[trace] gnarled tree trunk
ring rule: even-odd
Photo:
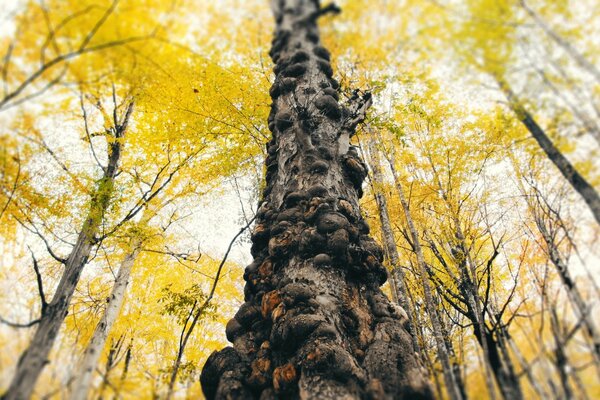
[[[401,399],[426,399],[432,397],[425,370],[419,362],[406,327],[406,312],[386,298],[379,288],[388,276],[382,264],[382,250],[368,234],[370,229],[360,215],[358,200],[367,169],[356,151],[348,143],[370,104],[370,95],[356,96],[343,106],[338,101],[338,84],[332,77],[329,52],[321,45],[316,21],[323,12],[339,11],[334,5],[321,9],[318,0],[276,0],[271,3],[277,24],[271,55],[275,64],[276,79],[271,90],[273,102],[269,125],[274,137],[268,145],[266,185],[252,238],[253,263],[245,269],[245,302],[227,326],[227,336],[234,346],[211,354],[200,378],[207,399],[272,398],[328,399],[390,398]]]

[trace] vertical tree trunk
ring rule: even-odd
[[[521,369],[527,378],[531,386],[537,394],[539,398],[552,398],[543,388],[541,384],[534,376],[532,372],[532,365],[528,363],[526,359],[521,352],[519,348],[514,341],[510,335],[506,337],[507,344],[515,355],[519,363]]]
[[[572,306],[575,315],[582,323],[585,332],[592,341],[592,355],[599,380],[600,378],[600,333],[596,327],[591,312],[591,308],[584,300],[571,275],[566,261],[565,261],[558,248],[553,235],[549,232],[541,216],[534,216],[536,224],[547,247],[548,256],[555,267]]]
[[[432,159],[428,157],[433,175],[449,213],[451,221],[451,229],[455,231],[455,239],[451,239],[449,244],[453,250],[453,258],[460,277],[452,276],[458,286],[458,293],[467,310],[461,312],[473,323],[474,334],[482,349],[484,372],[487,387],[489,391],[489,396],[492,400],[496,400],[496,390],[492,373],[494,373],[489,356],[488,342],[483,336],[487,329],[479,290],[476,267],[469,251],[461,225],[458,212],[454,208],[448,194],[443,186],[436,167]],[[443,257],[436,247],[432,246],[435,256],[445,267],[449,274],[454,275],[446,264]],[[396,175],[392,159],[390,166],[394,175]],[[397,183],[399,180],[394,178]]]
[[[130,362],[131,362],[133,343],[133,339],[136,335],[132,332],[132,337],[126,351],[123,369],[117,385],[113,385],[114,393],[112,399],[116,400],[121,398],[120,390],[127,377]],[[98,399],[102,400],[101,397]]]
[[[414,223],[404,191],[398,178],[393,161],[390,157],[389,162],[402,208],[412,241],[412,245],[417,261],[418,272],[420,276],[424,294],[424,300],[427,313],[431,321],[433,333],[437,348],[437,355],[441,362],[446,389],[450,398],[454,400],[458,399],[462,399],[461,391],[450,362],[450,359],[444,338],[444,334],[442,330],[442,325],[435,304],[427,271],[428,267],[425,260],[418,232]]]
[[[591,62],[585,58],[585,56],[581,53],[566,40],[562,37],[545,22],[540,15],[535,12],[524,0],[520,0],[520,3],[523,9],[531,16],[547,35],[576,61],[583,69],[594,77],[599,84],[600,82],[600,70]]]
[[[539,125],[533,117],[525,108],[507,82],[496,76],[497,83],[507,99],[510,107],[519,119],[528,130],[550,160],[559,170],[562,175],[579,194],[587,204],[598,224],[600,224],[600,196],[593,186],[588,182],[584,178],[554,144],[543,129]]]
[[[274,62],[276,78],[271,90],[273,101],[269,124],[273,137],[268,146],[266,185],[252,237],[254,262],[245,269],[245,302],[225,330],[233,346],[211,354],[201,374],[202,387],[207,399],[275,398],[328,399],[392,398],[399,399],[427,399],[432,397],[426,373],[413,349],[412,339],[406,328],[407,318],[405,311],[388,300],[379,288],[388,277],[382,263],[383,251],[369,235],[368,226],[361,217],[358,202],[366,169],[356,150],[349,146],[349,141],[371,102],[370,95],[356,96],[343,106],[338,103],[338,83],[333,79],[329,52],[321,46],[317,25],[317,18],[325,12],[340,10],[332,5],[321,9],[318,0],[275,0],[271,3],[277,24],[271,55]]]
[[[109,154],[108,165],[104,169],[104,173],[92,195],[89,213],[81,229],[74,247],[64,264],[64,272],[51,301],[43,311],[33,339],[19,360],[15,374],[7,391],[3,396],[3,400],[18,400],[30,398],[36,383],[44,367],[48,362],[48,356],[59,332],[61,326],[67,314],[69,305],[83,269],[87,261],[105,213],[108,208],[112,196],[115,178],[117,174],[122,148],[122,138],[127,128],[127,123],[133,109],[133,102],[129,107],[121,125],[115,127],[115,139],[109,146]]]
[[[106,343],[109,334],[119,314],[126,292],[129,281],[131,270],[138,255],[141,249],[141,242],[135,243],[131,252],[126,255],[121,264],[110,296],[104,312],[100,320],[96,326],[94,333],[89,343],[84,352],[82,361],[79,368],[80,374],[75,380],[75,387],[71,395],[71,400],[85,400],[89,391],[93,374]]]
[[[438,297],[436,295],[435,300],[436,312],[438,312],[438,317],[440,321],[445,345],[448,351],[449,356],[451,360],[451,366],[453,375],[458,389],[463,399],[468,399],[465,383],[462,377],[461,372],[461,366],[456,356],[456,355],[450,334],[450,332],[447,327],[442,316],[442,305],[441,305]]]
[[[551,306],[550,312],[551,330],[555,342],[554,353],[554,359],[555,365],[559,373],[560,382],[562,387],[565,399],[569,400],[574,398],[574,393],[569,381],[569,372],[570,368],[566,352],[565,346],[562,340],[562,336],[557,314],[555,310],[555,305]]]
[[[412,319],[416,317],[406,286],[406,281],[399,258],[396,242],[389,215],[387,201],[385,196],[381,189],[384,182],[381,169],[379,153],[374,142],[375,138],[371,137],[369,140],[369,147],[368,151],[370,156],[369,162],[371,167],[374,196],[377,204],[382,231],[385,254],[387,254],[392,269],[391,278],[395,284],[393,289],[396,293],[398,303],[406,310],[409,317],[408,326],[413,338],[413,344],[417,352],[420,353],[420,346],[418,342],[416,333],[413,328],[414,324]]]

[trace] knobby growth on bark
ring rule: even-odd
[[[245,302],[227,326],[226,333],[233,345],[209,356],[200,378],[207,399],[242,398],[293,398],[316,399],[364,398],[427,399],[432,397],[426,374],[414,349],[405,311],[388,300],[379,288],[387,279],[382,249],[369,235],[369,227],[360,215],[359,204],[366,167],[355,148],[349,144],[358,124],[363,122],[372,97],[358,91],[342,105],[339,100],[339,84],[333,77],[329,53],[320,43],[317,20],[324,13],[341,11],[335,6],[321,7],[317,0],[276,0],[271,3],[277,26],[271,52],[276,78],[270,93],[273,100],[269,123],[273,136],[267,147],[266,184],[252,237],[254,261],[245,269]]]

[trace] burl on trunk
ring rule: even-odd
[[[369,227],[360,215],[359,204],[366,168],[357,151],[348,143],[371,103],[371,95],[358,92],[342,105],[339,101],[339,84],[333,77],[329,53],[320,43],[317,20],[325,12],[340,12],[336,6],[321,7],[317,0],[278,0],[271,2],[276,21],[276,30],[271,51],[276,78],[271,90],[273,102],[269,122],[272,139],[267,145],[266,184],[252,237],[253,262],[245,269],[245,302],[225,329],[232,346],[210,355],[201,376],[202,387],[207,399],[273,399],[278,398],[327,399],[430,399],[432,395],[425,370],[420,365],[406,327],[407,315],[400,307],[390,302],[379,288],[387,279],[381,247],[369,236]]]

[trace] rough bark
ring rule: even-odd
[[[342,106],[338,100],[338,83],[333,79],[329,52],[320,45],[317,18],[326,11],[340,11],[334,5],[321,9],[318,0],[278,0],[271,2],[277,25],[271,55],[274,62],[276,79],[271,89],[273,104],[268,123],[274,136],[267,146],[266,185],[252,236],[254,261],[245,269],[245,302],[227,326],[226,333],[233,346],[214,353],[208,359],[201,376],[202,387],[207,399],[276,399],[357,399],[370,398],[427,399],[432,397],[425,370],[419,362],[406,327],[406,312],[386,298],[379,288],[388,277],[382,263],[383,251],[368,234],[369,228],[361,216],[358,203],[366,169],[355,148],[349,147],[349,141],[370,103],[370,95],[357,95]]]
[[[96,326],[94,333],[89,343],[84,352],[81,364],[79,368],[80,374],[75,381],[75,386],[71,395],[71,400],[85,400],[89,391],[93,374],[106,343],[109,334],[119,314],[126,292],[132,268],[141,249],[139,241],[133,247],[132,251],[126,255],[121,264],[110,296],[107,303],[106,308],[100,320]]]
[[[59,332],[61,326],[67,314],[69,305],[83,269],[88,259],[104,215],[109,206],[113,191],[114,182],[117,172],[122,150],[122,138],[127,128],[127,123],[133,109],[133,103],[128,109],[121,125],[115,127],[115,136],[117,140],[112,141],[109,147],[108,165],[104,168],[104,172],[92,196],[89,212],[81,228],[75,245],[65,262],[63,274],[52,299],[44,309],[35,333],[28,347],[20,357],[15,374],[7,391],[1,398],[5,400],[21,400],[30,398],[36,383],[44,367],[48,362],[48,356]]]
[[[559,170],[562,175],[579,194],[587,204],[598,224],[600,224],[600,196],[593,186],[582,176],[554,144],[547,134],[523,105],[507,82],[497,77],[498,84],[508,101],[510,107],[546,154],[549,159]]]

